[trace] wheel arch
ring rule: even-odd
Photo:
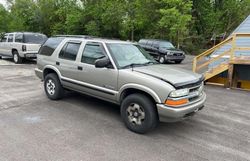
[[[121,93],[120,91],[118,98],[120,103],[129,95],[131,94],[138,93],[144,94],[150,98],[154,103],[160,103],[161,101],[157,94],[151,89],[147,87],[141,85],[131,84],[129,85],[124,86],[120,89]]]
[[[49,65],[47,66],[45,66],[43,70],[43,80],[44,80],[46,75],[51,73],[55,73],[58,77],[61,82],[61,75],[59,70],[53,66]]]
[[[14,51],[18,51],[17,52],[19,51],[15,48],[13,48],[12,47],[11,52],[13,56]]]

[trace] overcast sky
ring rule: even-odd
[[[6,5],[7,0],[0,0],[0,3],[4,5],[5,7]]]

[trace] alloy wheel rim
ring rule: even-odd
[[[54,95],[55,93],[55,87],[56,87],[54,82],[52,81],[54,80],[49,79],[46,84],[46,88],[49,95]]]
[[[143,108],[138,104],[134,103],[132,103],[132,105],[131,103],[127,109],[127,113],[128,121],[133,124],[136,125],[142,125],[143,121],[144,123],[145,117],[145,112]]]

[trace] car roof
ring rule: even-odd
[[[45,35],[43,33],[33,32],[10,32],[8,33],[4,33],[7,34],[40,34]]]
[[[148,41],[152,41],[165,42],[171,42],[167,40],[157,39],[141,39],[140,42],[141,40]]]
[[[67,40],[74,40],[78,41],[76,40],[92,41],[99,42],[108,43],[112,43],[127,44],[134,44],[134,43],[129,41],[125,41],[113,39],[102,38],[94,37],[86,35],[76,35],[72,36],[64,35],[58,35],[54,36],[51,38],[55,37],[54,38],[58,37],[59,38],[63,38]]]

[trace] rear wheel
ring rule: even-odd
[[[48,98],[52,100],[57,100],[62,98],[64,94],[64,90],[57,75],[54,73],[49,73],[51,74],[47,74],[45,77],[44,85],[44,89]]]
[[[19,54],[18,51],[14,50],[16,51],[13,51],[13,60],[15,64],[18,64],[22,63],[22,59]]]
[[[155,106],[153,102],[146,96],[142,94],[133,94],[128,96],[127,96],[122,103],[121,108],[121,116],[127,128],[134,132],[142,134],[147,132],[155,128],[157,125],[159,121],[157,111]]]

